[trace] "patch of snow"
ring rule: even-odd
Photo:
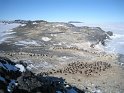
[[[21,26],[26,26],[26,24],[21,24]]]
[[[59,44],[58,42],[58,45],[62,45],[61,41]]]
[[[66,45],[67,48],[73,47],[73,45]]]
[[[65,26],[62,24],[57,24],[56,27]]]
[[[64,64],[63,61],[64,63],[66,59],[67,60],[71,58],[72,57],[63,56],[58,59],[62,61],[61,62],[60,64]]]
[[[19,46],[23,45],[21,46],[25,45],[20,43],[15,42],[15,45],[21,45]]]
[[[45,68],[49,68],[54,67],[52,65],[47,62],[43,62],[39,64],[35,64],[37,65],[34,67],[39,68],[40,67]]]
[[[51,34],[51,36],[55,36],[56,38],[57,34]]]
[[[41,68],[49,68],[54,67],[52,65],[47,62],[41,62],[43,63],[32,64],[28,65],[27,68],[29,70]]]
[[[64,56],[60,58],[64,59],[68,59],[70,58],[66,56]]]
[[[37,22],[33,22],[32,24],[39,24]]]
[[[99,89],[94,90],[96,91],[92,91],[92,93],[101,93],[103,92]]]
[[[96,45],[95,46],[94,48],[101,51],[104,51],[104,47],[105,46],[101,45],[101,43],[100,43]]]
[[[73,32],[73,34],[79,34],[81,32]]]
[[[20,64],[16,64],[15,66],[21,70],[18,71],[25,72],[26,71],[24,66]]]
[[[83,42],[81,43],[74,43],[70,45],[75,46],[76,46],[80,49],[82,49],[82,48],[87,50],[88,49],[90,48],[91,43],[89,42]]]
[[[66,87],[71,87],[67,84],[65,87],[68,88]]]
[[[62,45],[62,43],[61,42],[57,44],[52,44],[55,45]]]
[[[39,44],[34,40],[31,40],[27,41],[20,41],[14,43],[17,45],[32,45],[39,46]]]
[[[5,79],[4,78],[0,76],[0,81],[6,82],[5,81]]]
[[[63,42],[61,43],[66,44],[68,42]]]
[[[45,41],[50,41],[52,39],[47,37],[42,37],[42,40]]]
[[[27,66],[27,69],[30,70],[34,68],[37,69],[33,64],[31,64]]]
[[[30,60],[23,60],[24,63],[30,64],[34,63]]]

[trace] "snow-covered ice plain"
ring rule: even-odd
[[[13,23],[9,24],[5,23],[0,23],[0,43],[1,43],[7,39],[8,38],[12,38],[6,35],[9,35],[15,33],[11,31],[13,30],[12,29],[20,25],[21,24]]]

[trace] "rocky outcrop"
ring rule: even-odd
[[[109,31],[105,32],[110,36],[113,36],[113,32]]]
[[[19,72],[20,69],[14,65],[16,65],[16,64],[7,58],[0,57],[0,89],[2,89],[6,92],[11,92],[16,85],[17,85],[16,82],[17,84],[16,80],[21,74],[20,70]]]
[[[25,68],[25,71],[19,70],[22,69],[22,66],[18,66],[17,65],[17,64],[13,62],[7,58],[0,57],[0,93],[64,93],[62,92],[67,93],[84,93],[83,89],[82,91],[75,87],[70,86],[72,85],[67,84],[63,78],[52,77],[48,76],[36,75],[30,71]],[[18,62],[18,65],[23,65],[25,65],[24,67],[26,67],[25,63],[20,62],[20,64]]]

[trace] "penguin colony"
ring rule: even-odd
[[[26,55],[32,57],[36,57],[34,56],[41,57],[50,57],[51,59],[52,55],[48,54],[43,54],[31,53],[20,52],[16,53],[17,52],[12,52],[10,53],[4,53],[2,54],[10,56],[19,55],[23,56]]]
[[[100,55],[96,52],[94,51],[89,51],[84,49],[80,49],[76,47],[55,47],[52,49],[57,50],[69,50],[78,51],[82,51],[88,53],[89,53]]]
[[[76,47],[54,47],[53,49],[58,50],[62,50],[60,49],[67,50],[80,50]]]
[[[113,66],[110,66],[112,65],[106,62],[98,61],[99,62],[89,63],[85,62],[87,63],[79,62],[75,63],[77,62],[75,62],[67,65],[69,66],[65,67],[63,72],[65,73],[76,74],[76,73],[83,74],[87,76],[90,76],[96,73],[103,72],[101,71],[105,71]]]
[[[110,54],[112,55],[101,53],[103,52],[99,53],[94,51],[89,51],[84,49],[80,49],[76,47],[55,47],[52,49],[57,50],[68,50],[72,51],[70,50],[77,51],[81,51],[79,52],[83,51],[82,52],[94,54],[100,56],[98,57],[102,56],[107,57],[108,56],[112,58],[112,57],[116,55],[112,54],[114,55]]]
[[[56,70],[54,69],[50,70],[52,71],[44,72],[40,73],[40,75],[48,75],[58,73],[64,73],[65,75],[70,74],[82,74],[86,76],[94,76],[92,75],[97,74],[101,75],[98,73],[105,71],[110,68],[112,68],[111,64],[110,64],[106,62],[99,61],[97,62],[90,63],[84,62],[75,62],[68,64],[65,68]]]

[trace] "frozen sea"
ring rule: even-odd
[[[9,24],[5,23],[7,24],[3,23],[0,23],[0,43],[4,42],[7,38],[12,38],[7,35],[12,34],[13,34],[12,29],[20,25],[21,24],[13,23]]]
[[[111,40],[109,40],[108,39],[107,44],[105,48],[105,49],[107,52],[118,53],[116,54],[120,53],[118,54],[124,54],[124,23],[108,23],[104,24],[106,23],[101,24],[97,24],[85,23],[74,23],[74,25],[79,26],[83,26],[96,27],[100,27],[105,31],[111,31],[115,34],[112,36],[111,35]]]

